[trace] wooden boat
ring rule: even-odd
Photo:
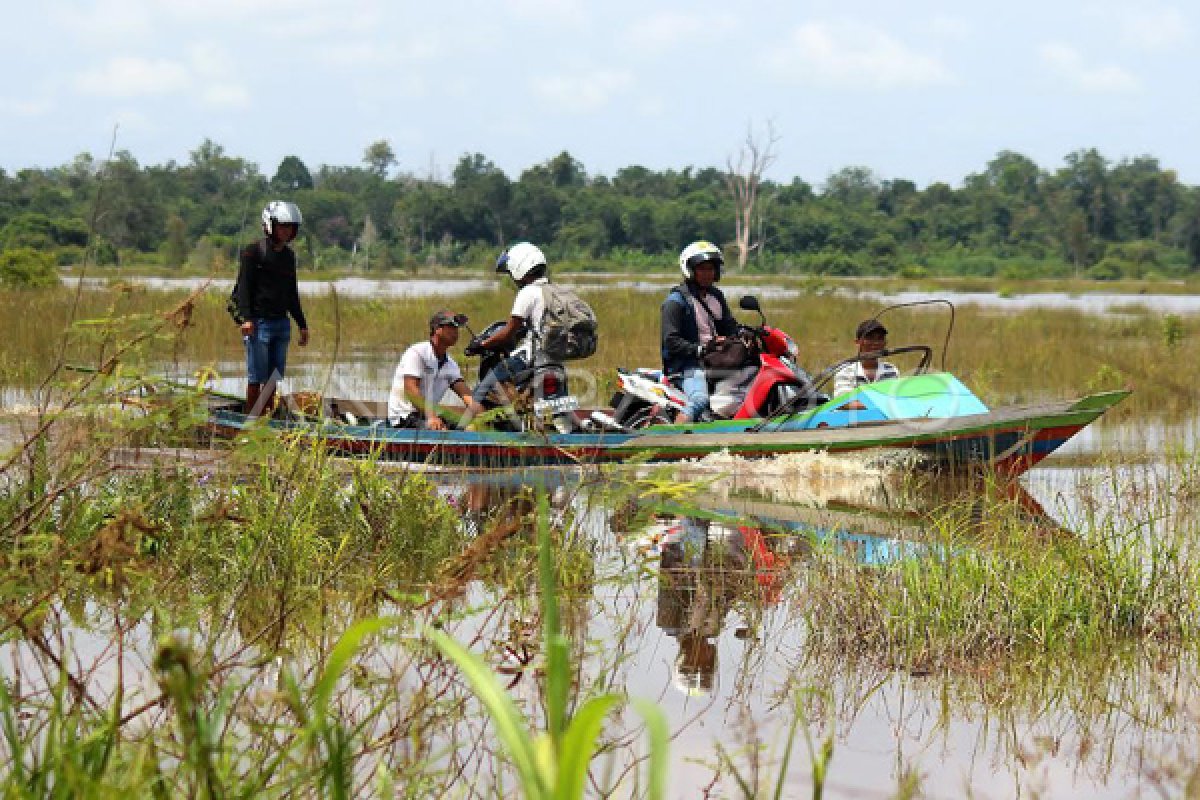
[[[823,451],[831,454],[900,451],[914,452],[925,467],[956,472],[991,470],[1010,476],[1019,475],[1041,461],[1129,394],[1128,390],[1098,393],[1075,400],[989,409],[950,373],[929,373],[868,384],[808,410],[764,420],[728,420],[683,426],[661,425],[629,431],[603,424],[604,416],[591,412],[577,412],[578,431],[561,434],[548,425],[541,431],[448,430],[444,431],[389,428],[382,403],[319,397],[315,403],[266,420],[246,416],[239,402],[213,400],[207,423],[214,434],[234,438],[252,426],[264,425],[288,434],[317,438],[337,454],[472,468],[504,468],[634,461],[665,462],[694,459],[722,451],[745,458],[766,458],[782,454]],[[853,399],[865,407],[854,411],[844,408]]]

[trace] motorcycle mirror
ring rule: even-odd
[[[461,327],[465,326],[467,324],[469,317],[465,314],[460,313],[455,315],[454,315],[453,319],[456,326]]]
[[[760,318],[760,324],[765,325],[765,315],[762,311],[757,297],[753,295],[744,295],[739,301],[739,307],[745,310],[757,312]]]
[[[757,297],[753,295],[744,295],[739,302],[739,307],[744,310],[761,312],[761,308]]]

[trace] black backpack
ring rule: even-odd
[[[240,284],[240,262],[239,265],[239,273],[226,304],[226,309],[232,319],[239,327],[246,322],[239,310],[237,300]],[[265,257],[265,249],[263,241],[259,240],[253,247],[253,254],[256,260],[256,265],[260,266]]]

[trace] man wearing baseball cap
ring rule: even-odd
[[[834,397],[846,394],[859,386],[879,381],[899,377],[898,369],[891,363],[877,358],[887,345],[887,329],[876,318],[861,321],[856,329],[855,338],[860,360],[843,365],[834,375]],[[866,407],[861,402],[855,400],[841,407],[850,410],[860,410]]]
[[[468,321],[465,315],[439,310],[429,320],[429,339],[410,346],[404,353],[396,370],[388,402],[389,423],[394,427],[447,430],[446,422],[438,415],[437,407],[448,388],[458,395],[474,414],[483,410],[471,399],[471,391],[463,377],[460,368],[448,352],[458,341],[460,327]]]

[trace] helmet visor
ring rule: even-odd
[[[719,253],[712,251],[707,251],[698,253],[687,259],[686,264],[689,271],[694,271],[700,264],[712,262],[718,269],[723,265],[723,259]]]

